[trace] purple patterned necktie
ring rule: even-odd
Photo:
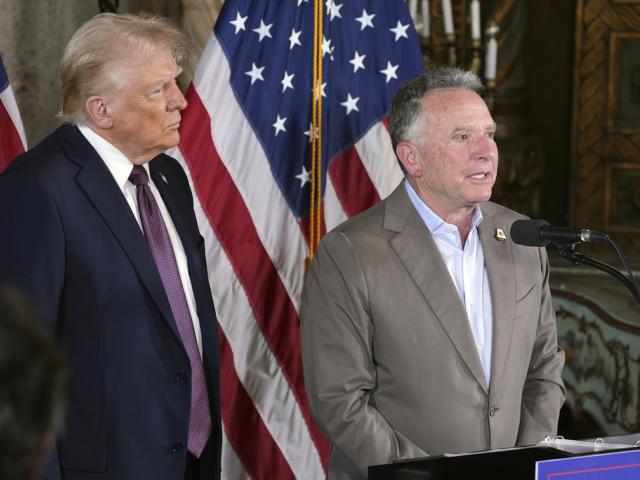
[[[190,361],[192,374],[191,407],[189,420],[188,449],[194,456],[200,457],[211,431],[211,417],[203,365],[197,343],[192,320],[183,288],[169,235],[156,200],[148,184],[147,172],[141,165],[135,165],[128,180],[136,186],[138,208],[145,235],[164,287],[179,332]]]

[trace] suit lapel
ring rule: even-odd
[[[434,313],[451,339],[459,354],[475,378],[487,393],[488,387],[470,327],[466,312],[440,253],[426,226],[413,206],[407,194],[403,182],[386,201],[384,228],[397,232],[390,241],[392,247],[399,257]]]
[[[497,240],[497,229],[501,229],[504,234],[508,234],[508,225],[501,222],[495,218],[495,207],[491,204],[482,205],[483,220],[479,228],[479,234],[486,266],[490,288],[493,314],[492,362],[491,369],[491,386],[499,384],[500,377],[505,366],[511,342],[515,309],[515,275],[512,252],[512,245],[509,239]]]
[[[65,149],[71,160],[79,164],[81,168],[76,179],[78,183],[110,229],[122,247],[153,301],[161,312],[162,316],[176,336],[180,338],[162,282],[143,234],[131,211],[129,206],[109,170],[91,146],[74,126],[64,130],[65,137]]]

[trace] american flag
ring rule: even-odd
[[[203,53],[187,97],[189,104],[183,115],[180,146],[170,153],[183,164],[196,194],[195,207],[205,241],[210,280],[220,327],[221,349],[221,406],[224,429],[223,478],[324,479],[329,445],[312,419],[304,390],[299,339],[299,307],[309,246],[307,232],[310,207],[312,88],[314,21],[314,0],[227,0]],[[322,184],[323,228],[330,229],[388,195],[402,178],[384,121],[394,92],[403,82],[424,70],[418,40],[404,0],[342,1],[323,1],[322,57],[322,130]]]
[[[0,58],[0,174],[16,156],[25,151],[26,147],[26,137],[16,101],[9,82],[8,76],[4,67],[1,57]]]

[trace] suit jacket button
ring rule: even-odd
[[[497,409],[492,403],[489,408],[489,414],[492,418],[494,416]]]
[[[182,443],[178,443],[169,447],[169,452],[174,454],[179,453],[184,449],[184,445]]]
[[[186,383],[188,381],[188,377],[189,378],[187,373],[183,371],[181,371],[176,374],[176,382],[182,384]]]

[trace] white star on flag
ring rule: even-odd
[[[298,0],[298,2],[297,6],[299,6],[303,3],[308,3],[308,0]]]
[[[330,57],[332,61],[333,59],[333,54],[332,56],[335,47],[331,47],[331,39],[326,39],[323,34],[322,49],[322,57],[324,58],[325,54],[330,54]]]
[[[251,85],[252,85],[258,80],[264,81],[264,79],[262,75],[262,71],[263,71],[265,67],[264,66],[260,67],[257,67],[255,63],[252,63],[252,69],[249,71],[245,72],[245,74],[251,77]]]
[[[336,4],[336,2],[332,0],[327,0],[326,3],[326,10],[329,12],[330,16],[330,21],[333,21],[335,17],[342,18],[340,11],[343,5],[344,4]]]
[[[249,16],[242,17],[238,11],[236,15],[236,19],[232,21],[228,22],[235,26],[235,34],[238,34],[240,30],[246,30],[245,24],[248,17]]]
[[[348,99],[343,102],[340,104],[346,108],[346,115],[348,115],[353,111],[359,111],[358,107],[357,106],[357,102],[359,101],[360,97],[353,98],[349,93],[348,95]]]
[[[396,73],[399,66],[400,65],[392,65],[390,61],[388,61],[387,64],[386,68],[379,71],[382,73],[386,76],[386,83],[389,83],[392,78],[394,79],[398,79],[398,77]]]
[[[323,82],[320,88],[320,92],[323,98],[327,96],[325,91],[326,85],[327,87],[327,82]],[[313,94],[313,87],[311,90]]]
[[[285,129],[284,124],[287,119],[287,117],[281,118],[278,113],[276,120],[272,126],[274,127],[275,131],[275,136],[277,136],[282,130],[282,132],[286,132],[286,127]]]
[[[282,87],[282,92],[285,92],[287,88],[294,89],[292,82],[293,78],[294,78],[295,74],[290,74],[285,70],[283,78],[281,81]]]
[[[311,133],[313,129],[313,126],[311,122],[309,125],[308,131],[307,129],[305,132],[303,132],[304,135],[309,137],[309,143],[313,142],[312,141],[312,138]]]
[[[296,45],[297,45],[301,46],[300,37],[302,30],[296,32],[295,28],[292,28],[292,30],[291,34],[289,38],[290,48],[289,46],[290,51]]]
[[[396,27],[390,29],[395,35],[395,41],[397,42],[400,38],[405,37],[403,38],[408,38],[408,36],[406,32],[410,25],[409,24],[403,25],[398,19]]]
[[[272,38],[272,36],[270,32],[270,30],[273,25],[273,24],[266,25],[262,19],[260,21],[260,27],[252,30],[255,32],[259,35],[259,42],[264,41],[262,40],[266,37]]]
[[[349,61],[352,64],[354,69],[353,72],[356,73],[358,69],[365,69],[364,62],[366,55],[359,55],[358,51],[356,50],[354,54],[354,58]]]
[[[375,28],[372,21],[376,14],[368,14],[366,10],[364,8],[361,16],[356,18],[355,20],[359,22],[361,26],[360,30],[362,31],[367,27]]]
[[[295,178],[297,178],[301,181],[300,187],[302,188],[310,179],[309,170],[308,172],[303,164],[301,173],[295,176]]]

